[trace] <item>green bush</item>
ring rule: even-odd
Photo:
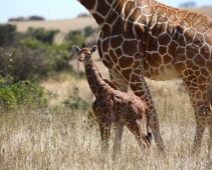
[[[39,41],[33,38],[27,39],[22,40],[22,44],[26,47],[32,50],[41,50],[44,56],[43,60],[46,59],[47,66],[44,72],[43,73],[44,76],[47,75],[47,70],[50,74],[50,72],[58,72],[66,70],[71,68],[70,67],[68,61],[72,60],[74,54],[72,50],[72,45],[76,44],[79,45],[80,45],[87,40],[86,39],[85,37],[75,36],[72,40],[64,42],[65,43],[59,44],[53,43],[52,45],[46,44]],[[42,67],[39,66],[39,67],[42,71]]]
[[[3,78],[10,74],[14,78],[14,82],[18,82],[22,80],[31,80],[37,77],[40,81],[47,76],[51,76],[56,72],[67,71],[65,70],[72,69],[68,62],[73,59],[74,54],[72,50],[72,45],[76,45],[80,46],[86,41],[86,37],[78,34],[81,32],[75,32],[73,37],[68,41],[66,41],[60,44],[53,43],[53,36],[59,31],[55,30],[45,30],[42,28],[36,28],[38,29],[31,28],[25,33],[18,33],[15,26],[10,25],[2,26],[6,30],[3,35],[2,42],[3,46],[0,49],[0,74]],[[92,30],[88,28],[87,34],[91,34]],[[7,42],[12,42],[8,47]]]
[[[18,48],[10,48],[12,47],[4,48],[0,48],[0,71],[1,69],[0,75],[4,77],[10,75],[13,77],[15,82],[22,80],[31,80],[37,77],[41,80],[41,79],[54,73],[70,69],[69,63],[68,61],[72,59],[73,55],[71,48],[74,42],[79,43],[77,38],[73,41],[69,41],[61,44],[57,44],[53,43],[52,45],[46,44],[33,38],[29,38],[27,39],[23,39],[20,44]]]
[[[37,76],[39,77],[46,74],[48,65],[48,62],[46,57],[46,50],[44,49],[35,49],[37,50],[30,49],[22,45],[22,46],[16,49],[10,48],[4,49],[0,49],[0,61],[1,59],[0,66],[0,71],[1,69],[0,75],[3,77],[10,75],[14,78],[14,82],[17,82],[21,80],[27,80],[27,79],[31,80],[35,78]]]
[[[7,25],[0,25],[0,47],[7,46],[11,46],[9,45],[13,44],[16,39],[17,34],[16,30],[16,26],[9,24],[5,24]]]
[[[53,43],[55,35],[60,32],[58,31],[60,30],[46,30],[43,28],[35,28],[29,27],[27,32],[25,33],[20,33],[20,39],[31,38],[35,38],[35,39],[40,41],[44,43],[50,44],[51,45]]]
[[[90,26],[88,26],[86,27],[82,30],[73,30],[68,33],[65,38],[65,40],[70,41],[70,40],[72,41],[77,39],[82,40],[78,42],[80,43],[75,44],[81,46],[83,42],[84,44],[85,42],[92,45],[96,44],[97,40],[96,40],[98,32],[99,34],[99,30],[98,28],[94,28]],[[86,40],[85,38],[86,36]]]
[[[52,72],[56,71],[56,72],[65,70],[69,68],[69,66],[68,61],[71,60],[72,57],[70,51],[72,44],[72,42],[67,42],[60,44],[53,43],[52,45],[46,44],[39,41],[35,39],[31,38],[30,39],[26,39],[22,40],[22,43],[24,46],[25,47],[31,51],[33,51],[33,50],[38,53],[38,54],[35,55],[39,55],[39,51],[40,51],[41,60],[43,60],[43,63],[47,64],[42,66],[44,67],[39,66],[40,71],[41,70],[43,70],[42,75],[45,76],[49,73]],[[34,63],[34,65],[38,64],[39,65],[38,63]]]
[[[36,106],[43,107],[47,107],[48,105],[48,97],[52,96],[51,95],[51,93],[47,92],[46,92],[44,88],[40,86],[35,83],[33,83],[30,81],[20,81],[16,83],[14,83],[14,79],[10,76],[4,77],[4,78],[0,76],[0,106],[7,109],[11,109],[22,105],[28,105],[36,107]]]
[[[63,100],[63,105],[64,103],[65,107],[71,108],[72,110],[79,109],[85,110],[89,108],[89,104],[86,100],[82,99],[79,95],[79,88],[75,88],[73,94],[70,95],[69,98],[64,101]]]
[[[68,41],[72,40],[73,38],[77,36],[78,37],[83,37],[83,35],[82,30],[75,30],[71,31],[65,36],[65,40]]]

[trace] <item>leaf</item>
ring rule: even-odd
[[[6,55],[10,57],[14,54],[13,53],[9,53],[5,52],[5,56]]]

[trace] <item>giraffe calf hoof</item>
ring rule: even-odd
[[[152,139],[152,135],[151,132],[148,132],[146,136],[146,138],[150,143]]]

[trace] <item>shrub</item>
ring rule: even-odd
[[[94,28],[90,26],[86,26],[88,27],[85,27],[83,31],[84,31],[84,36],[87,37],[93,36],[97,36],[97,35],[99,32],[99,28]]]
[[[17,35],[16,28],[16,26],[9,24],[5,24],[7,25],[0,25],[0,47],[7,46],[8,46],[14,43],[15,40]]]
[[[12,34],[17,35],[13,37],[14,39],[13,44],[0,48],[0,71],[1,69],[0,75],[3,77],[10,75],[14,78],[14,82],[17,82],[21,80],[31,80],[36,78],[42,79],[47,76],[54,74],[56,72],[64,71],[71,68],[69,62],[73,57],[74,53],[72,52],[71,48],[73,44],[80,45],[87,40],[82,36],[76,35],[70,40],[65,42],[61,44],[52,43],[53,40],[52,35],[58,32],[54,30],[47,31],[41,28],[37,29],[30,28],[26,33],[16,33],[16,27],[12,27],[11,31],[8,31]],[[15,41],[18,36],[20,37],[20,41]]]
[[[86,100],[82,99],[79,95],[79,89],[77,88],[75,88],[73,94],[70,95],[69,98],[64,101],[63,100],[63,105],[64,103],[65,107],[71,108],[72,110],[76,109],[80,109],[84,110],[88,109],[89,105],[89,104]]]
[[[6,51],[4,49],[0,49],[0,61],[1,59],[0,66],[0,71],[1,69],[0,75],[3,77],[7,77],[5,76],[10,75],[14,78],[14,82],[17,82],[21,80],[27,80],[27,79],[31,80],[35,78],[36,76],[40,76],[46,74],[48,66],[48,62],[46,57],[46,50],[44,49],[37,49],[35,50],[27,48],[23,46],[19,46],[21,47],[17,49],[9,48],[7,48]]]
[[[95,44],[96,44],[97,35],[99,31],[99,29],[98,28],[94,28],[90,26],[85,27],[83,30],[75,30],[71,31],[66,35],[65,40],[67,41],[79,39],[79,40],[81,39],[84,41],[81,41],[77,44],[75,45],[80,45],[85,42],[86,42],[92,45]],[[86,40],[85,38],[86,36]]]
[[[48,97],[52,96],[51,95],[51,93],[47,92],[46,92],[44,88],[40,86],[35,83],[33,83],[30,81],[20,81],[16,83],[14,83],[14,79],[10,76],[8,76],[4,78],[0,76],[0,103],[1,107],[3,107],[7,109],[11,109],[17,107],[17,106],[26,105],[44,107],[48,106]]]
[[[52,45],[46,44],[33,38],[29,38],[27,39],[23,39],[20,44],[18,48],[14,48],[16,49],[10,47],[6,48],[0,48],[0,71],[1,69],[0,75],[4,77],[7,75],[11,75],[14,79],[15,83],[21,80],[31,80],[36,78],[34,77],[39,77],[40,80],[45,77],[51,75],[55,72],[58,72],[70,69],[69,63],[68,61],[72,59],[73,55],[70,51],[71,47],[75,41],[69,41],[61,44],[57,44],[53,43]],[[78,39],[75,40],[78,41]]]
[[[23,33],[19,35],[21,35],[20,37],[21,39],[30,38],[34,38],[44,43],[46,43],[51,45],[53,43],[55,35],[60,32],[58,31],[60,30],[46,30],[43,28],[35,28],[29,27],[27,32],[23,34]]]
[[[74,31],[70,31],[65,37],[65,40],[68,41],[72,40],[74,37],[79,36],[77,37],[82,37],[83,35],[82,31],[80,30],[72,30]]]
[[[41,73],[45,76],[46,76],[48,71],[48,73],[53,72],[58,72],[70,69],[69,61],[73,59],[74,54],[72,50],[72,45],[76,44],[79,45],[80,45],[87,40],[86,39],[85,37],[81,37],[77,35],[78,36],[73,37],[73,39],[69,41],[67,41],[61,44],[58,44],[54,43],[51,45],[43,43],[33,38],[27,39],[22,40],[22,44],[28,48],[29,48],[32,50],[41,50],[43,54],[40,56],[44,56],[43,60],[46,59],[46,62],[47,66],[43,73]],[[39,66],[40,70],[42,70],[42,67]]]

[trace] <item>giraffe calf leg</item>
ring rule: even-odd
[[[146,136],[144,132],[143,132],[141,120],[135,120],[137,121],[127,122],[126,125],[130,131],[134,134],[137,141],[140,147],[150,147],[151,138],[152,138],[150,131]]]
[[[111,121],[108,119],[106,114],[104,114],[97,100],[93,103],[93,110],[99,124],[100,133],[101,137],[101,147],[102,151],[107,151],[109,146],[108,142],[109,142],[110,133],[111,127]]]
[[[104,123],[99,123],[100,130],[101,136],[101,147],[102,151],[106,151],[107,153],[109,145],[109,143],[108,145],[110,135],[110,131],[111,127],[110,125],[102,124]]]
[[[120,152],[121,148],[121,142],[123,131],[124,124],[122,123],[115,122],[114,124],[115,126],[115,132],[114,147],[114,152]]]

